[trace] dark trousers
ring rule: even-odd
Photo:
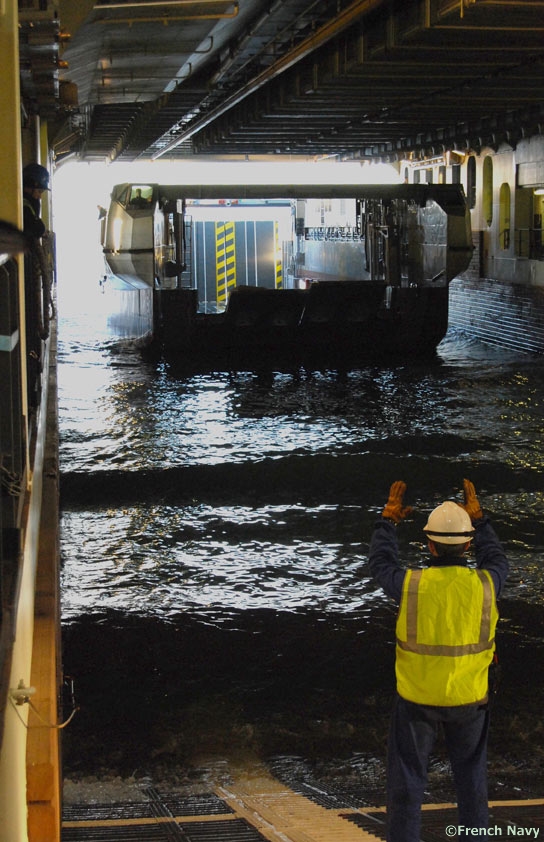
[[[392,716],[388,749],[387,842],[420,842],[421,806],[427,779],[429,757],[440,725],[443,729],[457,793],[458,825],[470,828],[488,828],[487,749],[489,714],[487,708],[478,706],[438,707],[418,705],[397,697]]]

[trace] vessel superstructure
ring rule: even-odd
[[[207,353],[254,356],[255,352],[290,354],[302,358],[365,357],[404,354],[410,357],[433,352],[448,328],[448,283],[468,266],[473,250],[467,202],[461,185],[189,185],[123,184],[114,187],[102,234],[106,270],[103,283],[119,291],[127,333],[148,337],[165,349],[193,356]],[[260,243],[256,218],[260,213]]]

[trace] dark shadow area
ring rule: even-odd
[[[80,711],[64,734],[64,770],[67,777],[120,775],[164,779],[185,774],[205,756],[228,757],[246,751],[267,761],[279,778],[331,790],[362,790],[367,803],[383,804],[385,758],[389,717],[394,689],[394,611],[386,604],[369,619],[304,612],[252,611],[224,614],[181,614],[167,622],[118,613],[91,616],[64,627],[64,664],[66,673],[74,676]],[[540,797],[544,740],[541,718],[542,674],[538,667],[544,653],[544,620],[540,607],[509,601],[502,604],[499,640],[501,679],[493,707],[490,747],[490,798],[495,799]],[[453,799],[444,746],[438,741],[430,770],[428,799],[439,802]]]

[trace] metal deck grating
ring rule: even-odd
[[[342,780],[338,782],[330,778],[325,781],[320,780],[304,762],[289,758],[278,758],[269,763],[270,770],[273,775],[295,792],[302,795],[318,805],[334,810],[351,809],[376,808],[383,803],[385,787],[384,781],[379,779],[378,774],[372,775],[367,768],[365,772],[364,783]]]
[[[193,816],[224,815],[232,813],[232,809],[221,799],[213,793],[208,793],[191,796],[178,796],[172,793],[162,793],[149,789],[142,792],[150,799],[146,801],[121,802],[102,804],[93,803],[64,805],[63,818],[65,822],[76,822],[151,818],[160,815],[184,817]]]
[[[62,835],[62,842],[170,842],[169,836],[165,836],[162,828],[158,825],[141,825],[137,825],[110,827],[93,827],[83,826],[79,827],[63,828]],[[180,836],[180,841],[184,838]]]
[[[266,842],[265,837],[243,819],[236,819],[228,821],[196,822],[186,823],[136,824],[117,826],[90,827],[86,824],[76,827],[64,828],[62,834],[62,842],[176,842],[243,842]]]
[[[120,802],[113,804],[98,804],[94,803],[84,804],[76,804],[64,805],[63,810],[63,822],[71,822],[106,821],[114,820],[133,819],[151,818],[153,814],[151,806],[148,802],[139,802]]]
[[[171,815],[180,817],[195,816],[208,816],[229,814],[233,812],[231,808],[221,799],[214,794],[208,794],[200,796],[193,796],[189,798],[183,797],[177,797],[171,794],[159,795],[162,802]]]
[[[243,819],[236,819],[231,821],[224,821],[184,824],[181,827],[185,835],[183,838],[190,842],[262,842],[267,839],[258,831]]]
[[[244,818],[235,817],[232,808],[213,792],[187,796],[161,792],[151,787],[141,791],[148,800],[102,804],[94,803],[64,806],[63,819],[62,842],[262,842],[266,839]],[[226,820],[223,816],[233,816]]]
[[[291,782],[290,785],[293,791],[303,796],[318,805],[332,810],[353,809],[362,809],[368,806],[368,794],[365,790],[364,797],[360,787],[358,790],[352,788],[332,785],[328,786],[326,792],[321,789],[306,782],[298,783]]]
[[[350,780],[347,790],[331,781],[294,780],[288,785],[281,781],[259,760],[229,764],[228,775],[221,773],[222,782],[216,782],[213,791],[190,795],[175,791],[162,791],[151,786],[139,791],[140,801],[93,804],[65,805],[61,842],[357,842],[385,840],[386,813],[383,807],[362,805]],[[490,808],[490,827],[496,826],[495,836],[521,835],[535,837],[535,832],[544,826],[544,798],[527,802],[492,802]],[[457,826],[457,812],[453,804],[423,805],[421,842],[444,842],[448,825]]]
[[[496,837],[506,837],[514,835],[513,828],[533,829],[532,838],[534,838],[534,829],[544,828],[544,804],[527,804],[525,805],[495,805],[490,808],[489,826],[497,827]],[[422,819],[421,842],[443,842],[446,837],[445,829],[450,825],[456,826],[458,821],[456,808],[423,809]],[[367,815],[357,814],[342,814],[343,818],[382,840],[386,840],[385,825],[385,810],[378,811],[367,811]]]
[[[544,828],[544,804],[526,804],[513,806],[497,805],[492,806],[490,810],[490,814],[493,820],[499,823],[500,821],[512,823],[513,822],[522,827]]]
[[[345,819],[359,828],[360,828],[377,839],[386,840],[385,812],[375,812],[377,813],[359,814],[341,814],[341,818]]]
[[[63,827],[62,842],[177,842],[266,842],[270,837],[264,836],[244,818],[234,818],[227,820],[213,818],[203,821],[186,821],[156,817],[140,823],[133,815],[130,819],[119,815],[118,807],[122,806],[122,812],[128,808],[129,804],[119,805],[91,805],[97,814],[102,816],[100,825],[95,824],[96,820],[86,821]],[[525,804],[521,805],[497,805],[490,808],[490,824],[500,829],[496,835],[506,837],[514,834],[512,828],[523,828],[532,829],[544,827],[544,804]],[[446,826],[457,824],[457,813],[454,807],[423,808],[421,842],[444,842]],[[385,810],[370,810],[363,813],[340,813],[337,817],[361,830],[367,838],[385,840]],[[121,822],[116,825],[109,822]]]

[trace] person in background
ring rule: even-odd
[[[495,651],[495,628],[498,620],[497,599],[508,575],[508,560],[488,517],[483,514],[472,482],[464,479],[464,504],[448,500],[432,511],[424,528],[430,554],[425,567],[409,570],[400,565],[396,526],[413,511],[404,505],[405,483],[400,480],[392,484],[387,503],[372,535],[369,557],[370,570],[375,580],[399,606],[396,628],[396,696],[389,735],[387,769],[387,842],[420,842],[421,806],[426,783],[429,758],[440,725],[443,730],[456,788],[460,836],[469,837],[472,827],[484,833],[488,826],[487,746],[489,724],[488,677]],[[465,555],[473,541],[476,565],[469,566]]]
[[[129,207],[139,208],[143,208],[148,207],[150,203],[149,199],[143,198],[141,188],[137,188],[134,195],[131,199],[129,203]]]
[[[44,191],[49,189],[49,174],[46,168],[38,164],[33,163],[26,166],[23,170],[23,229],[26,234],[37,240],[41,238],[46,232],[46,227],[41,218],[41,198]]]

